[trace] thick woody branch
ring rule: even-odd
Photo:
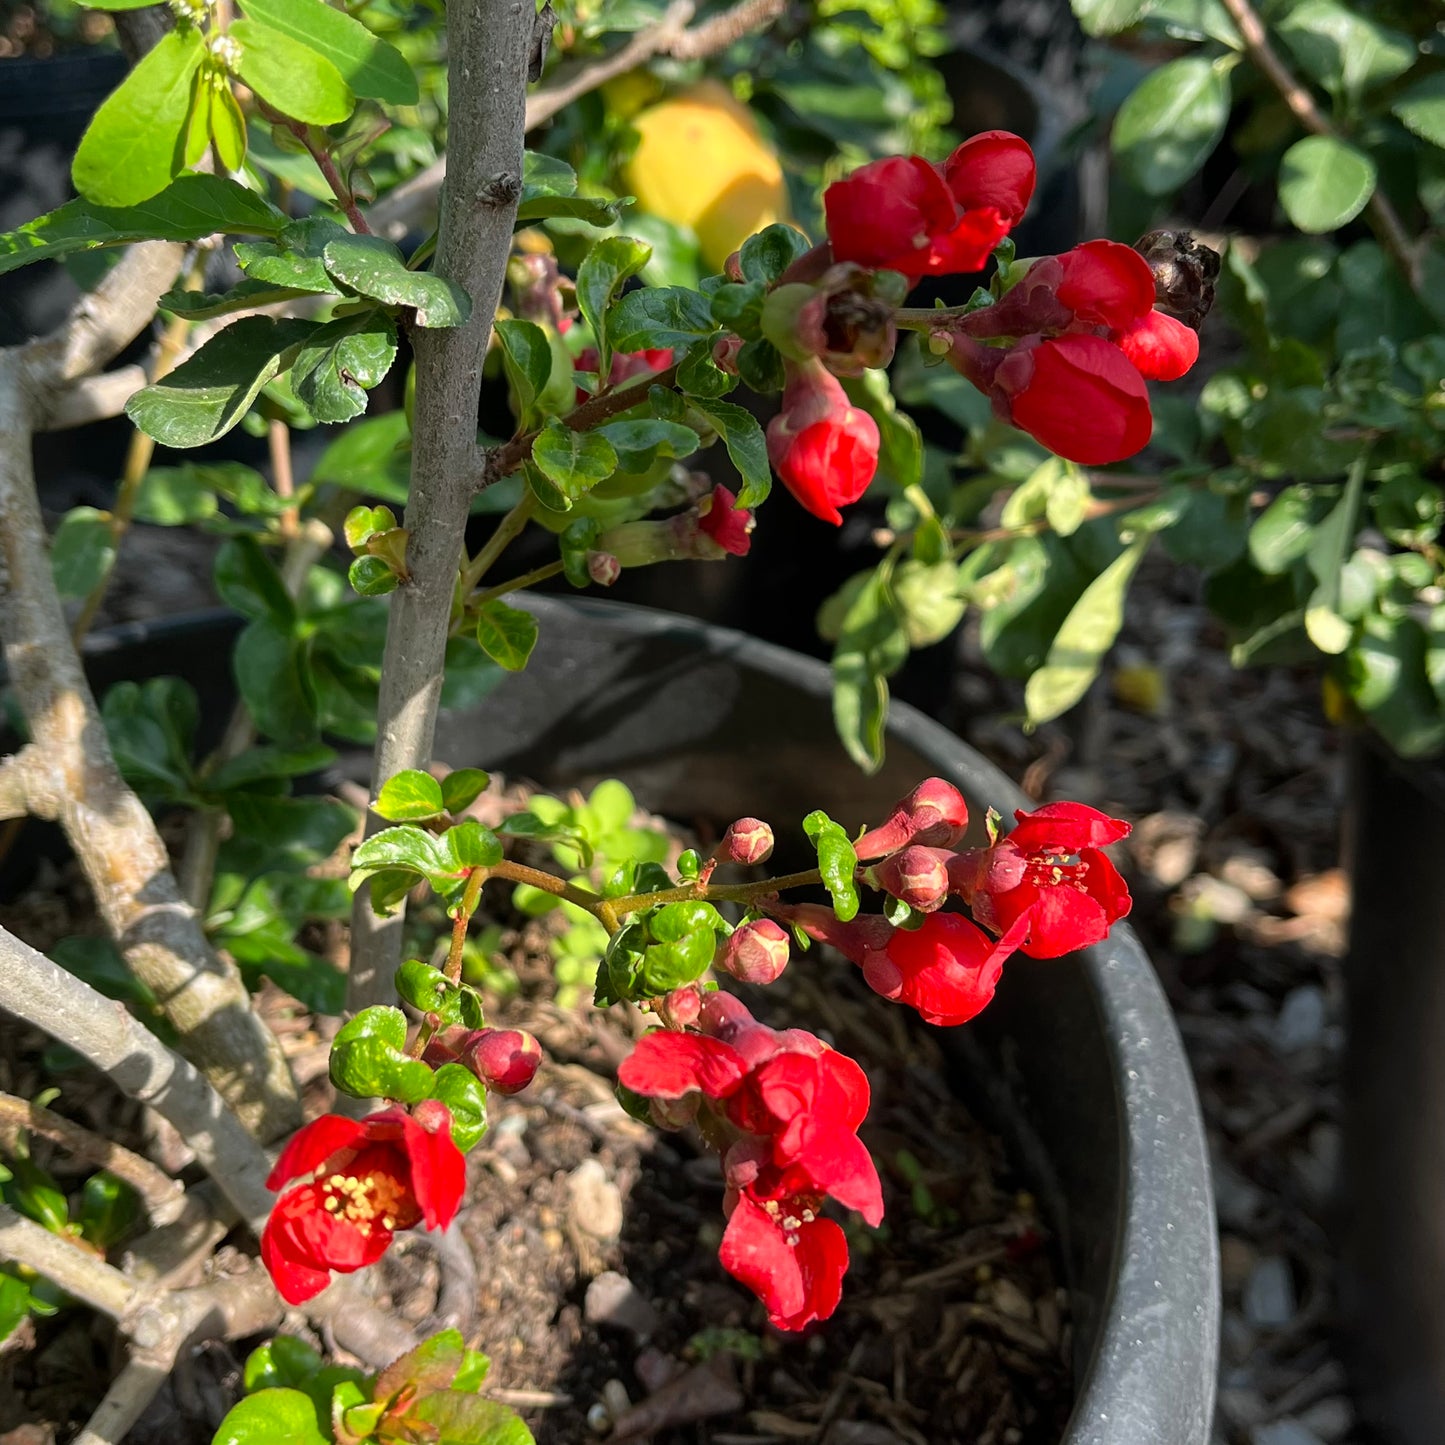
[[[0,1259],[25,1265],[42,1274],[73,1296],[115,1319],[123,1317],[135,1299],[135,1287],[122,1273],[69,1239],[50,1232],[4,1204],[0,1204]]]
[[[675,0],[656,24],[640,31],[616,51],[597,60],[559,68],[554,76],[527,99],[525,124],[528,132],[543,124],[578,99],[658,55],[693,61],[718,52],[746,35],[766,28],[784,14],[787,0],[742,0],[711,20],[689,28],[697,7],[695,0]],[[448,159],[445,155],[374,203],[367,216],[374,231],[399,241],[428,211],[447,172]]]
[[[403,769],[425,767],[430,760],[449,620],[468,508],[482,460],[476,442],[481,371],[505,274],[522,182],[525,93],[536,11],[532,0],[467,0],[449,10],[449,173],[443,191],[435,271],[463,286],[473,302],[471,318],[463,328],[414,330],[417,378],[410,498],[406,509],[408,581],[393,592],[380,687],[374,785]],[[402,917],[378,919],[363,889],[354,908],[348,1005],[353,1011],[390,998],[394,970],[400,959]]]
[[[172,1222],[180,1216],[185,1201],[182,1184],[145,1158],[35,1103],[0,1092],[0,1140],[10,1141],[17,1132],[23,1130],[51,1140],[75,1157],[109,1172],[135,1189],[141,1198],[153,1223],[160,1225]]]
[[[200,1072],[165,1046],[119,1005],[109,1000],[12,935],[0,929],[0,1009],[30,1023],[76,1051],[104,1073],[128,1096],[151,1105],[176,1128],[243,1218],[259,1232],[270,1210],[271,1196],[264,1183],[270,1166],[263,1150]]]

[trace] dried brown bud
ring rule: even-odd
[[[1221,260],[1219,253],[1197,241],[1190,232],[1151,231],[1139,239],[1135,247],[1149,265],[1155,279],[1157,309],[1177,318],[1197,331],[1212,307],[1215,299],[1215,283],[1220,272]]]

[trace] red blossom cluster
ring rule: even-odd
[[[879,995],[911,1006],[931,1025],[961,1025],[976,1016],[992,998],[1006,960],[1015,952],[1052,959],[1102,940],[1131,907],[1127,885],[1101,849],[1129,834],[1129,825],[1080,803],[1062,802],[1016,813],[1015,830],[983,847],[960,848],[969,822],[965,799],[950,783],[934,777],[921,784],[853,845],[866,881],[910,907],[913,922],[898,926],[879,913],[843,921],[827,906],[765,898],[757,905],[769,915],[745,921],[719,945],[713,968],[752,985],[775,982],[788,963],[789,939],[777,919],[839,949]],[[837,1306],[848,1258],[843,1232],[819,1212],[828,1197],[876,1224],[883,1213],[877,1171],[856,1133],[868,1110],[868,1085],[858,1065],[802,1030],[775,1031],[758,1023],[736,998],[690,985],[654,1003],[664,1027],[646,1036],[618,1072],[624,1087],[652,1101],[653,1118],[671,1128],[695,1122],[724,1162],[729,1220],[719,1255],[725,1268],[760,1297],[774,1326],[792,1331],[829,1316]],[[719,858],[746,858],[735,840],[765,836],[771,850],[771,829],[749,817],[730,828]],[[977,921],[941,909],[952,897],[968,905]]]

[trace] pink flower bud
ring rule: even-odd
[[[653,1001],[653,1008],[659,1019],[669,1028],[682,1031],[696,1022],[702,1010],[702,991],[697,984],[687,984],[676,989],[662,997]]]
[[[720,944],[714,960],[714,967],[742,982],[760,985],[772,984],[781,974],[789,962],[790,942],[786,931],[770,919],[759,919],[740,926]]]
[[[618,558],[613,554],[602,551],[589,551],[586,558],[588,574],[592,581],[603,586],[613,586],[621,575],[622,567]]]
[[[705,558],[708,544],[726,554],[738,556],[748,555],[755,518],[750,510],[736,507],[736,495],[726,487],[719,485],[698,503],[696,517],[698,555]]]
[[[879,887],[893,897],[921,912],[930,913],[941,907],[949,893],[949,875],[946,862],[952,855],[945,850],[929,848],[917,844],[906,847],[878,864],[874,871]]]
[[[859,859],[866,861],[884,857],[911,843],[932,847],[947,848],[958,842],[966,832],[968,813],[966,802],[957,789],[941,778],[929,778],[922,783],[896,805],[884,823],[866,833],[854,845]]]
[[[458,1061],[472,1037],[472,1031],[460,1024],[453,1024],[437,1031],[429,1038],[422,1055],[422,1061],[435,1067],[446,1063]]]
[[[730,824],[713,854],[720,861],[749,865],[759,864],[769,859],[774,847],[774,835],[770,825],[756,818],[743,817]]]
[[[723,371],[734,376],[738,375],[737,356],[743,345],[742,337],[732,334],[724,334],[714,344],[712,355],[714,363]]]
[[[541,1044],[530,1034],[522,1031],[484,1028],[471,1035],[461,1060],[490,1089],[503,1094],[515,1094],[530,1084],[542,1060]]]
[[[729,255],[724,264],[723,273],[730,282],[741,283],[746,280],[741,266],[740,251],[735,251]]]
[[[818,904],[770,904],[768,910],[778,917],[801,928],[809,937],[835,947],[851,961],[861,966],[870,952],[886,949],[896,930],[882,915],[861,915],[846,923],[838,920],[830,907]]]

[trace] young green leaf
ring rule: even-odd
[[[690,399],[691,406],[710,421],[721,437],[731,460],[742,478],[743,484],[739,492],[736,505],[745,508],[755,508],[765,501],[771,489],[772,477],[768,461],[766,442],[761,426],[751,412],[736,404],[717,400],[704,400],[695,397]]]
[[[599,377],[604,378],[609,374],[612,346],[606,323],[606,314],[623,283],[642,269],[652,257],[652,246],[628,236],[611,236],[599,240],[586,255],[578,270],[576,285],[578,307],[584,319],[592,329],[599,355]]]
[[[212,1441],[212,1445],[330,1445],[330,1436],[319,1429],[315,1408],[309,1396],[296,1389],[268,1388],[246,1396],[226,1414]]]
[[[240,310],[249,310],[291,301],[311,294],[308,290],[283,287],[248,278],[224,293],[207,293],[191,290],[174,289],[163,294],[157,303],[160,309],[188,320],[210,319]]]
[[[313,322],[256,316],[241,319],[211,338],[201,349],[162,380],[138,391],[126,404],[126,413],[138,428],[161,443],[174,448],[197,447],[217,439],[238,424],[265,385],[287,367],[296,353],[317,328]]]
[[[832,897],[835,915],[846,923],[856,916],[860,903],[854,879],[857,862],[857,856],[847,832],[824,812],[818,810],[809,814],[803,821],[804,832],[814,843],[824,884]]]
[[[316,420],[325,423],[344,422],[364,412],[367,406],[366,391],[383,381],[397,354],[397,332],[390,315],[379,309],[345,315],[319,327],[299,350],[292,363],[292,388]]]
[[[266,102],[292,119],[321,126],[337,124],[348,119],[355,106],[355,97],[336,66],[324,55],[279,30],[252,19],[233,20],[226,34],[241,47],[238,69],[241,78]]]
[[[1445,73],[1438,72],[1414,82],[1392,103],[1391,111],[1411,132],[1438,147],[1445,148]]]
[[[1115,120],[1111,145],[1125,172],[1148,195],[1167,195],[1197,173],[1222,136],[1229,112],[1230,90],[1228,75],[1204,56],[1189,56],[1167,63],[1151,71],[1124,102]]]
[[[494,661],[507,670],[515,672],[524,668],[537,641],[539,626],[531,614],[511,606],[500,599],[494,599],[482,605],[477,618],[477,640],[483,651]]]
[[[1291,145],[1280,161],[1279,202],[1294,225],[1306,233],[1321,234],[1336,230],[1357,216],[1368,202],[1376,183],[1376,167],[1368,155],[1336,137],[1311,135]]]
[[[422,1012],[434,1012],[442,1008],[450,987],[443,973],[433,965],[418,959],[410,959],[403,962],[397,970],[394,981],[396,992],[403,1001]]]
[[[392,45],[372,34],[364,24],[322,0],[251,0],[244,7],[249,16],[299,42],[329,60],[356,96],[402,105],[414,105],[418,98],[417,80],[404,56]]]
[[[625,295],[606,312],[605,324],[611,347],[620,352],[668,348],[685,349],[714,330],[710,302],[706,296],[684,287],[647,287]]]
[[[81,140],[72,164],[72,181],[85,200],[107,207],[130,207],[149,199],[165,189],[175,174],[182,135],[192,104],[192,81],[206,51],[200,30],[186,24],[167,32],[131,71],[117,90],[100,106]]]
[[[458,873],[477,868],[491,867],[502,861],[503,851],[500,841],[493,831],[475,819],[466,819],[448,828],[441,836],[440,841],[451,870]]]
[[[278,1335],[257,1348],[247,1357],[243,1372],[243,1384],[248,1394],[264,1389],[300,1386],[319,1372],[323,1364],[322,1357],[314,1348],[299,1338],[287,1335]]]
[[[569,504],[579,499],[616,469],[617,455],[611,444],[596,431],[576,431],[552,417],[534,440],[532,456],[537,467],[558,489]]]
[[[609,199],[599,197],[574,195],[570,196],[541,196],[523,200],[518,207],[516,224],[520,226],[550,219],[565,219],[582,221],[592,226],[605,227],[615,224],[632,197]]]
[[[473,768],[461,768],[454,770],[441,780],[441,789],[444,807],[449,813],[456,814],[466,809],[489,786],[490,776],[484,770]]]
[[[330,275],[358,293],[389,305],[399,305],[414,309],[418,326],[440,328],[462,325],[470,313],[470,301],[465,292],[453,282],[426,272],[411,272],[396,247],[378,236],[343,234],[324,245],[325,266]]]
[[[341,1028],[333,1042],[330,1063],[330,1078],[339,1091],[358,1098],[383,1097],[413,1104],[431,1096],[434,1076],[429,1065],[405,1055],[407,1025],[405,1016],[398,1007],[374,1006],[361,1011]]]
[[[775,284],[790,265],[808,251],[809,243],[805,236],[793,226],[779,221],[750,236],[740,249],[739,263],[744,279],[750,282],[760,282],[770,285]]]
[[[372,806],[372,811],[391,822],[419,821],[436,817],[446,811],[441,784],[427,772],[410,769],[398,773],[385,782]]]
[[[109,515],[91,507],[82,506],[69,510],[57,529],[51,543],[51,565],[57,591],[66,598],[84,598],[95,588],[113,564],[116,553],[116,543]]]
[[[218,159],[225,170],[235,172],[241,169],[245,160],[247,148],[247,136],[245,120],[228,80],[207,86],[209,97],[209,132]]]
[[[324,250],[328,242],[350,235],[345,228],[325,217],[310,217],[288,224],[274,241],[241,243],[234,248],[237,261],[249,278],[310,292],[336,294],[339,290],[326,268]]]

